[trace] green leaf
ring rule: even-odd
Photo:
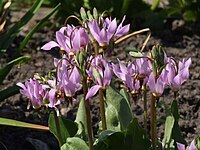
[[[77,132],[78,128],[76,123],[70,120],[64,119],[63,117],[59,116],[58,117],[58,123],[60,128],[61,134],[60,132],[61,136],[61,140],[60,142],[58,137],[59,133],[58,133],[56,128],[54,114],[52,113],[54,112],[50,113],[49,117],[48,124],[50,130],[58,140],[61,144],[62,146],[65,143],[67,138],[69,137],[73,137]]]
[[[152,49],[151,53],[152,52],[153,59],[155,60],[156,65],[156,69],[159,70],[165,65],[164,60],[164,52],[163,48],[159,45],[155,45]]]
[[[125,89],[121,89],[120,92],[120,93],[125,99],[126,100],[130,110],[131,110],[131,106],[130,103],[131,105],[130,98],[130,97]]]
[[[140,52],[136,52],[132,51],[128,53],[135,58],[143,58],[145,56]]]
[[[197,20],[198,14],[196,11],[190,10],[188,10],[184,12],[183,15],[184,20],[188,21],[192,21],[195,22]]]
[[[107,128],[108,130],[117,131],[121,131],[121,129],[119,117],[117,109],[108,101],[106,103],[106,107],[105,111],[106,119]],[[102,128],[102,122],[100,122],[99,127],[101,131]]]
[[[85,107],[84,100],[82,97],[79,103],[78,111],[77,112],[75,121],[78,125],[78,129],[77,136],[83,136],[84,139],[86,135],[85,135],[87,132],[87,125],[86,116],[86,112]]]
[[[148,150],[150,148],[151,144],[150,140],[148,139],[145,131],[139,124],[136,118],[134,118],[130,123],[127,128],[125,132],[125,150],[140,150],[138,149],[144,150]]]
[[[102,132],[99,137],[95,142],[94,145],[94,149],[97,150],[124,150],[124,136],[123,132],[115,132],[108,130],[106,130]]]
[[[6,99],[6,98],[10,98],[9,97],[19,93],[19,88],[20,90],[19,86],[15,85],[14,85],[12,86],[11,86],[1,91],[0,92],[0,96],[1,94],[0,98],[0,102]]]
[[[107,126],[114,127],[116,127],[120,124],[120,129],[123,130],[126,128],[132,119],[133,115],[129,104],[125,98],[117,91],[112,88],[113,87],[108,87],[106,91],[106,116]],[[119,131],[117,127],[115,131]],[[109,129],[107,130],[112,130],[112,127],[111,129],[107,128]],[[118,123],[116,122],[118,119]],[[110,114],[112,113],[113,115]],[[111,120],[113,121],[110,121]]]
[[[24,25],[26,25],[38,10],[43,2],[43,0],[37,0],[34,4],[24,16],[6,33],[3,36],[1,40],[0,46],[0,50],[5,49],[7,49],[10,44],[11,42],[12,44],[12,42],[16,36],[20,31]]]
[[[81,6],[80,13],[81,17],[83,21],[86,21],[87,19],[87,15],[84,8],[82,7]]]
[[[178,110],[178,107],[177,100],[173,100],[172,104],[171,105],[171,112],[176,121],[178,122],[180,117]]]
[[[165,125],[165,129],[163,143],[166,149],[169,149],[170,147],[170,143],[172,142],[171,138],[172,134],[172,132],[174,125],[175,120],[173,116],[168,116],[166,119]]]
[[[8,63],[7,64],[7,65],[1,68],[0,69],[0,83],[1,85],[4,79],[5,79],[7,75],[10,71],[14,65],[20,64],[28,62],[31,58],[30,56],[22,56],[20,57],[15,59]]]
[[[65,144],[61,146],[61,150],[89,150],[89,148],[87,144],[81,139],[77,137],[73,137],[71,138],[67,138],[66,143]]]
[[[197,146],[197,149],[200,149],[200,137],[198,137],[196,141],[197,141],[197,145],[196,143]]]
[[[41,20],[39,22],[33,29],[29,32],[21,43],[19,48],[15,53],[15,55],[19,55],[20,53],[24,48],[26,46],[28,42],[31,38],[34,33],[42,27],[53,14],[59,9],[61,4],[60,3],[56,6],[55,7],[55,8]]]
[[[172,132],[172,140],[173,138],[175,142],[174,143],[178,142],[184,144],[186,144],[186,142],[183,137],[178,123],[180,116],[179,117],[178,107],[177,100],[174,100],[172,103],[171,107],[171,111],[172,115],[173,116],[175,120],[174,125]]]
[[[139,124],[136,118],[134,118],[129,124],[127,128],[124,131],[120,132],[116,132],[108,130],[102,132],[99,137],[95,142],[94,145],[94,149],[97,150],[120,150],[147,150],[150,148],[151,144],[150,140],[147,137],[146,133],[142,127]]]
[[[3,118],[0,117],[0,125],[5,125],[18,127],[29,128],[40,130],[44,130],[49,131],[49,128],[45,126],[35,124],[29,123],[24,122],[11,119]]]

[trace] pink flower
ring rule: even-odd
[[[59,47],[62,50],[66,51],[68,55],[76,53],[78,51],[83,47],[84,47],[88,44],[89,40],[89,37],[87,33],[84,28],[76,28],[73,26],[67,25],[67,27],[63,27],[58,31],[56,33],[56,43],[55,41],[51,41],[45,44],[41,49],[46,50],[50,50],[55,47]]]
[[[119,68],[117,65],[113,64],[112,65],[113,71],[116,76],[123,81],[123,82],[127,87],[132,94],[138,93],[139,87],[140,89],[140,84],[139,80],[138,80],[132,76],[135,74],[134,66],[130,61],[127,66],[127,68],[125,64],[118,60],[119,64]]]
[[[148,58],[136,58],[134,62],[134,67],[135,67],[134,69],[136,73],[139,77],[140,78],[144,78],[149,76],[152,71],[152,68],[151,63]]]
[[[166,69],[163,69],[161,73],[157,79],[156,80],[153,72],[151,72],[151,73],[148,80],[147,85],[150,89],[151,93],[156,97],[160,97],[163,93],[165,86],[167,82],[167,78],[168,72]]]
[[[195,140],[193,140],[189,146],[185,147],[185,145],[177,142],[177,146],[178,150],[198,150],[195,144]]]
[[[50,87],[49,85],[41,84],[38,80],[30,78],[29,80],[24,83],[26,84],[21,83],[17,83],[18,86],[22,88],[21,90],[20,88],[20,92],[23,96],[24,95],[30,99],[32,104],[34,108],[36,108],[47,105],[52,108],[56,108],[56,106],[60,104],[60,100],[56,98],[57,90]]]
[[[89,76],[91,77],[96,85],[92,86],[89,90],[86,96],[86,99],[88,99],[95,95],[97,93],[100,88],[106,88],[110,83],[112,76],[111,68],[110,63],[104,60],[103,59],[101,55],[99,55],[93,59],[91,63],[90,69],[88,71]]]
[[[184,60],[179,62],[178,66],[177,66],[175,61],[174,60],[169,58],[168,60],[168,64],[167,64],[166,68],[168,71],[169,72],[167,78],[168,80],[167,84],[174,90],[178,90],[185,81],[188,80],[189,76],[189,67],[191,64],[191,58],[190,58],[186,61]]]
[[[122,21],[118,27],[117,28],[117,23],[116,18],[112,20],[111,20],[108,18],[106,18],[103,24],[103,26],[100,30],[99,24],[98,26],[97,20],[93,20],[89,22],[89,28],[91,33],[95,39],[100,45],[100,46],[107,45],[108,45],[111,39],[114,38],[118,38],[128,33],[130,25],[129,24],[124,26],[122,26],[123,23],[125,19],[125,15]]]
[[[57,86],[59,91],[64,91],[65,96],[68,97],[73,97],[75,94],[80,88],[80,84],[81,78],[78,70],[76,66],[69,63],[66,59],[63,59],[59,61],[61,62],[55,62],[55,63],[57,66]],[[65,58],[64,55],[63,58]]]

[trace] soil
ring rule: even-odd
[[[200,66],[200,31],[197,30],[200,26],[199,24],[193,24],[187,25],[181,20],[173,21],[172,26],[161,31],[152,31],[152,35],[146,47],[146,50],[151,49],[153,45],[158,44],[162,45],[166,52],[178,60],[191,57],[192,59],[192,64],[190,68],[190,79],[183,85],[181,90],[179,91],[178,98],[179,109],[181,118],[179,124],[184,137],[188,143],[200,134]],[[24,82],[36,73],[43,75],[47,74],[53,67],[53,58],[60,56],[55,52],[48,52],[40,50],[41,46],[54,38],[55,29],[51,30],[45,28],[35,33],[35,34],[22,54],[31,56],[31,61],[20,66],[15,66],[11,71],[1,86],[0,89],[4,89],[10,86],[14,85],[18,82]],[[33,145],[45,146],[47,150],[54,150],[58,149],[58,144],[52,133],[41,131],[37,131],[30,129],[28,129],[4,126],[0,126],[0,150],[30,150],[34,149]],[[9,118],[27,122],[39,124],[47,126],[48,115],[49,111],[47,110],[42,110],[38,111],[33,109],[34,108],[27,109],[28,99],[18,94],[1,102],[0,103],[0,117]],[[115,62],[117,57],[121,60],[126,60],[130,58],[124,49],[128,46],[132,46],[140,49],[146,36],[147,35],[138,35],[122,43],[116,47],[115,52],[112,58]],[[165,97],[161,99],[157,109],[158,119],[158,135],[162,140],[164,130],[163,121],[166,116],[166,106],[168,107],[173,99],[173,95],[169,90],[165,90]],[[92,119],[94,132],[96,133],[98,128],[99,114],[98,102],[94,100],[91,104]],[[133,112],[138,119],[140,123],[142,123],[143,113],[142,103],[140,100],[136,103],[132,103]],[[16,39],[10,50],[16,49],[23,38],[27,31],[23,30]],[[74,109],[68,109],[64,114],[66,118],[75,119],[75,113],[77,108]],[[11,53],[0,59],[0,66],[3,66],[10,58]],[[27,30],[31,28],[26,27]]]

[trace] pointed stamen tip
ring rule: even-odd
[[[72,52],[70,52],[69,55],[70,58],[73,58],[75,54]]]
[[[65,50],[62,46],[60,49],[61,51],[65,51]]]
[[[106,87],[101,87],[101,90],[104,90],[102,91],[106,90]]]
[[[105,44],[99,43],[99,46],[102,47],[103,51],[104,49],[105,51],[108,46],[108,44]]]
[[[131,95],[136,96],[138,93],[138,91],[131,91]]]
[[[62,96],[61,90],[60,92],[59,90],[56,94],[56,98],[61,98]]]
[[[146,91],[147,90],[146,86],[142,86],[141,89],[142,91]]]
[[[153,96],[157,98],[160,98],[162,95],[158,93],[152,93]]]
[[[87,77],[87,81],[91,83],[93,81],[91,77]]]
[[[142,75],[141,75],[137,75],[137,79],[140,80],[142,80],[146,77]]]

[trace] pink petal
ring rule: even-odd
[[[45,45],[41,47],[41,49],[46,50],[50,50],[55,47],[60,47],[55,41],[51,41],[45,44]]]
[[[94,86],[90,88],[87,94],[85,99],[87,100],[95,95],[102,86],[98,85],[94,85]]]

